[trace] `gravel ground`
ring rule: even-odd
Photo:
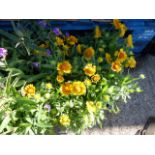
[[[100,135],[98,134],[107,135],[134,135],[139,129],[143,128],[144,125],[149,116],[155,116],[155,65],[155,56],[147,55],[144,56],[137,59],[137,67],[132,73],[133,76],[137,76],[142,73],[143,74],[145,74],[146,78],[140,82],[140,85],[144,92],[137,94],[132,95],[132,99],[128,101],[128,103],[127,104],[123,104],[120,106],[121,112],[118,114],[112,114],[108,113],[106,116],[106,120],[103,123],[103,128],[101,129],[97,128],[90,129],[84,132],[83,135]]]

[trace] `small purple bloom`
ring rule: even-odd
[[[5,58],[7,54],[7,49],[3,48],[0,48],[0,58]]]
[[[47,56],[50,56],[52,52],[50,52],[52,51],[48,49],[46,50]]]
[[[69,32],[66,32],[65,35],[67,37],[71,36],[70,35]]]
[[[46,28],[47,26],[47,22],[44,20],[38,20],[37,22],[39,26],[43,27],[41,28]]]
[[[53,29],[54,34],[57,36],[61,35],[61,33],[60,29],[56,27],[56,28]]]
[[[44,105],[44,109],[46,109],[49,113],[51,109],[51,106],[48,104],[46,104]]]
[[[38,68],[39,68],[40,65],[39,62],[32,62],[33,67]]]

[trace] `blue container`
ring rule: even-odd
[[[145,47],[155,35],[155,20],[151,19],[123,19],[120,21],[124,22],[127,26],[129,30],[132,30],[134,46],[134,48],[133,50],[135,54],[140,54]],[[51,28],[58,27],[62,30],[64,31],[68,31],[75,30],[73,31],[80,30],[90,30],[94,29],[96,25],[98,25],[103,28],[111,28],[112,22],[112,20],[98,20],[84,19],[81,19],[77,20],[51,20]],[[12,30],[11,22],[9,21],[0,21],[0,29],[7,30]]]

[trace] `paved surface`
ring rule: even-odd
[[[144,56],[137,59],[138,63],[137,67],[132,73],[133,76],[137,76],[142,73],[145,74],[146,78],[147,79],[141,80],[140,85],[144,92],[137,94],[132,95],[132,99],[127,102],[129,103],[123,104],[120,106],[121,112],[118,114],[112,114],[108,113],[106,116],[106,120],[103,122],[104,126],[102,129],[97,128],[90,129],[84,132],[83,134],[87,134],[91,135],[95,134],[116,135],[133,135],[137,132],[136,131],[142,128],[146,122],[147,118],[150,116],[155,116],[155,56],[147,55]]]

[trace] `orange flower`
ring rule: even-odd
[[[128,34],[127,41],[127,46],[131,48],[133,48],[133,41],[131,33],[129,36]]]
[[[71,45],[73,45],[77,43],[78,41],[78,40],[75,36],[71,35],[68,37],[67,38],[67,42]]]
[[[121,71],[121,65],[119,61],[116,61],[112,63],[111,68],[114,72],[118,72],[117,73]]]
[[[57,68],[59,74],[60,72],[61,76],[63,73],[69,74],[70,72],[71,74],[72,66],[69,62],[70,61],[66,61],[65,59],[65,61],[58,63]]]
[[[121,24],[119,20],[120,19],[113,19],[113,24],[116,29],[119,29],[120,28],[120,24]]]
[[[101,78],[99,74],[96,74],[91,77],[92,82],[97,83]]]
[[[121,33],[120,31],[120,37],[123,37],[127,29],[126,25],[124,24],[120,24],[120,29]]]
[[[62,83],[64,81],[64,77],[61,75],[57,75],[57,78],[56,78],[59,83]]]
[[[93,57],[95,52],[93,48],[91,47],[87,48],[84,52],[84,57],[88,60],[89,60]]]
[[[127,55],[125,51],[123,49],[120,49],[119,53],[118,51],[118,61],[123,62],[127,59]]]
[[[77,96],[84,95],[86,92],[86,87],[83,82],[77,81],[75,82],[73,82],[72,89],[72,94],[75,95],[79,95]]]
[[[95,30],[95,34],[94,38],[98,39],[99,38],[100,38],[102,33],[99,26],[96,26]]]
[[[34,96],[35,94],[35,88],[33,84],[31,84],[27,85],[24,89],[25,95],[28,96]]]
[[[69,82],[65,82],[65,83],[61,85],[60,90],[61,94],[64,95],[70,95],[72,92],[72,84]]]
[[[108,53],[106,53],[105,56],[106,61],[110,64],[111,64],[112,60],[111,55]]]
[[[130,57],[127,62],[125,66],[126,67],[135,68],[136,66],[136,61],[134,57]]]
[[[95,74],[96,70],[96,66],[92,64],[88,64],[83,68],[85,69],[83,69],[86,75],[91,76]]]

